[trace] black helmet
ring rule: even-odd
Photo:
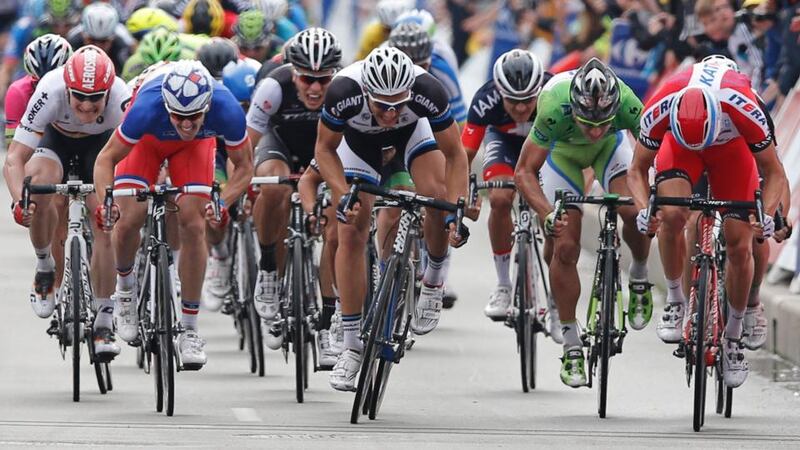
[[[238,49],[231,41],[225,38],[215,37],[210,42],[203,45],[197,50],[197,58],[208,70],[214,78],[221,79],[223,70],[228,63],[237,61],[239,57]]]
[[[287,62],[291,63],[294,67],[314,71],[337,69],[340,67],[342,54],[340,43],[334,35],[328,31],[322,28],[313,27],[302,31],[291,38],[287,44],[284,50]]]
[[[595,125],[601,124],[614,118],[620,106],[620,98],[619,83],[613,71],[597,58],[593,58],[575,73],[570,86],[570,101],[573,113],[577,119]]]
[[[544,72],[542,64],[537,56],[531,52],[526,50],[515,49],[501,55],[493,66],[493,80],[496,87],[503,97],[515,99],[527,99],[538,95],[542,87],[544,79]]]
[[[392,29],[388,39],[388,45],[398,48],[411,58],[412,62],[416,64],[422,64],[430,62],[432,53],[433,43],[428,34],[419,24],[412,22],[407,22],[398,25]]]

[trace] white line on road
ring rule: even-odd
[[[250,408],[231,408],[237,420],[241,422],[262,422],[262,419],[258,415],[254,409]]]

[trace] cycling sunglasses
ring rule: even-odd
[[[188,114],[182,114],[171,111],[168,108],[167,110],[171,118],[178,122],[183,122],[181,121],[187,120],[192,122],[196,121],[202,117],[207,111],[207,109],[202,110],[194,113]]]
[[[409,91],[408,96],[405,98],[395,102],[391,102],[377,99],[368,92],[367,95],[370,101],[379,109],[384,112],[394,111],[398,111],[404,107],[411,100],[412,96],[411,91]]]
[[[613,116],[607,119],[600,122],[594,122],[584,118],[578,117],[576,114],[574,117],[576,121],[585,126],[599,128],[610,124],[614,120],[616,116]]]
[[[70,89],[69,91],[71,96],[79,102],[85,102],[96,103],[101,101],[106,98],[107,91],[100,92],[91,94],[86,94],[76,90]]]
[[[519,98],[507,96],[503,96],[503,99],[512,105],[522,104],[526,104],[531,102],[537,98],[538,94],[537,92],[537,94],[522,98]]]
[[[331,74],[321,75],[303,72],[295,70],[294,73],[304,84],[309,85],[318,82],[322,85],[326,85],[332,81],[333,76],[332,72]]]

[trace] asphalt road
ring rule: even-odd
[[[596,391],[585,388],[573,389],[563,386],[558,378],[560,346],[540,339],[538,389],[526,395],[521,392],[513,331],[484,317],[481,311],[495,279],[484,222],[474,226],[471,244],[455,252],[450,279],[461,297],[453,310],[445,312],[437,331],[420,339],[395,370],[378,420],[351,426],[348,420],[353,395],[331,390],[325,373],[312,374],[305,404],[295,403],[293,365],[286,365],[278,352],[268,353],[266,378],[250,375],[246,355],[236,349],[236,337],[230,318],[217,313],[202,312],[199,331],[207,341],[208,363],[202,371],[178,373],[175,417],[155,413],[152,378],[135,367],[135,350],[126,346],[113,364],[114,390],[107,395],[99,395],[89,363],[84,366],[81,403],[71,402],[71,363],[61,359],[56,342],[45,335],[46,321],[35,317],[28,305],[28,289],[33,276],[34,256],[24,230],[7,215],[0,220],[0,293],[0,316],[0,447],[22,446],[173,447],[209,448],[252,447],[305,448],[322,444],[330,448],[375,447],[456,448],[544,446],[551,447],[713,447],[800,446],[800,396],[791,389],[796,386],[753,373],[745,385],[735,391],[734,417],[728,420],[709,412],[703,432],[695,433],[691,430],[692,392],[686,385],[682,363],[655,337],[655,326],[628,335],[624,354],[613,358],[607,420],[596,416]],[[751,356],[760,368],[779,367],[780,363],[763,354]],[[581,261],[584,281],[593,267],[593,255],[585,252]],[[0,204],[9,204],[8,196],[2,188]]]

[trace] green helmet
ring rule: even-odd
[[[158,27],[144,36],[139,46],[138,50],[144,62],[150,65],[160,61],[175,61],[179,60],[182,52],[182,46],[180,42],[178,34],[162,27]]]
[[[49,19],[60,21],[71,19],[77,14],[77,10],[72,0],[46,0],[46,14]]]
[[[273,28],[273,22],[268,21],[262,10],[249,10],[241,13],[238,18],[233,28],[235,35],[235,40],[238,45],[244,47],[250,47],[263,45]]]

